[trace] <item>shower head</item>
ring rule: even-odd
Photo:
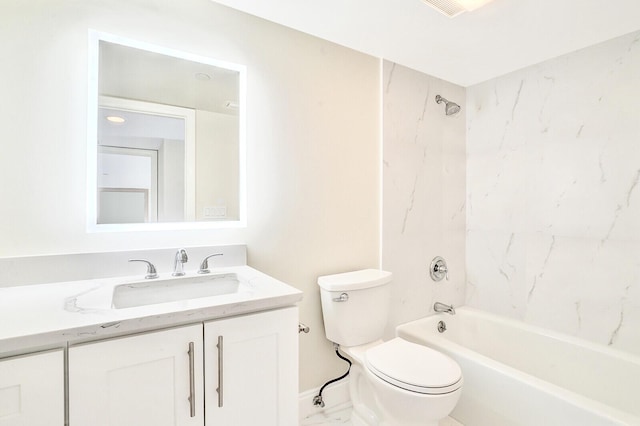
[[[457,104],[446,99],[439,95],[436,95],[435,101],[439,104],[443,102],[445,103],[445,112],[447,116],[456,114],[460,111],[461,107]]]

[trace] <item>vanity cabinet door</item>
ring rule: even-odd
[[[298,424],[298,337],[297,333],[298,311],[296,307],[288,308],[205,323],[205,401],[207,426],[293,426]]]
[[[204,425],[203,394],[202,324],[73,346],[69,350],[69,426],[200,426]]]
[[[0,359],[0,426],[64,426],[64,358],[62,349],[53,351],[4,359]]]

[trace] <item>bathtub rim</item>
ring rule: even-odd
[[[512,376],[517,380],[525,382],[536,390],[542,392],[549,392],[568,404],[579,407],[588,412],[612,422],[624,422],[622,424],[640,424],[640,417],[634,414],[583,395],[542,379],[496,360],[452,341],[442,335],[435,333],[437,321],[451,319],[450,314],[440,313],[434,314],[398,325],[395,330],[396,336],[417,344],[421,344],[443,352],[453,358],[457,355],[469,360],[475,360],[484,367],[495,371],[500,374]],[[460,313],[477,316],[489,320],[504,322],[508,326],[518,327],[543,336],[577,345],[588,350],[594,350],[602,354],[615,356],[630,362],[640,363],[640,357],[620,350],[601,345],[579,338],[525,323],[521,321],[469,307],[463,306],[456,309],[456,315]],[[421,336],[417,334],[420,329],[424,330],[426,326],[433,326],[426,336]]]
[[[475,316],[512,326],[558,341],[565,342],[596,352],[603,354],[611,355],[629,362],[633,362],[640,365],[640,355],[621,350],[610,346],[597,343],[583,338],[552,330],[539,326],[527,323],[521,320],[496,314],[464,305],[456,308],[456,315],[467,315],[471,314]],[[397,336],[399,328],[405,325],[424,320],[438,318],[441,320],[452,319],[451,315],[444,313],[433,313],[433,314],[411,321],[398,325],[395,331]]]

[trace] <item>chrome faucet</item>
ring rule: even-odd
[[[439,302],[435,302],[433,307],[435,312],[446,313],[453,315],[455,315],[455,310],[453,306],[451,305],[447,305]]]
[[[204,258],[200,265],[199,269],[197,273],[200,274],[206,274],[210,273],[208,262],[208,259],[212,257],[218,256],[222,256],[224,254],[220,253],[216,253],[208,256]]]
[[[188,257],[186,252],[184,248],[180,248],[176,253],[174,260],[174,271],[171,276],[181,276],[185,275],[184,269],[184,263],[188,262]]]
[[[132,262],[142,262],[146,263],[147,267],[147,274],[145,275],[145,279],[153,279],[158,278],[158,275],[154,265],[149,261],[142,259],[130,259],[127,261]]]

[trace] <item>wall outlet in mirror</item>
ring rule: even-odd
[[[226,206],[207,206],[209,207],[204,207],[203,213],[203,217],[208,219],[225,218],[227,215],[227,210]]]
[[[246,145],[245,136],[246,66],[240,65],[90,30],[90,57],[87,168],[87,227],[90,232],[246,227]],[[225,199],[224,207],[215,201]]]

